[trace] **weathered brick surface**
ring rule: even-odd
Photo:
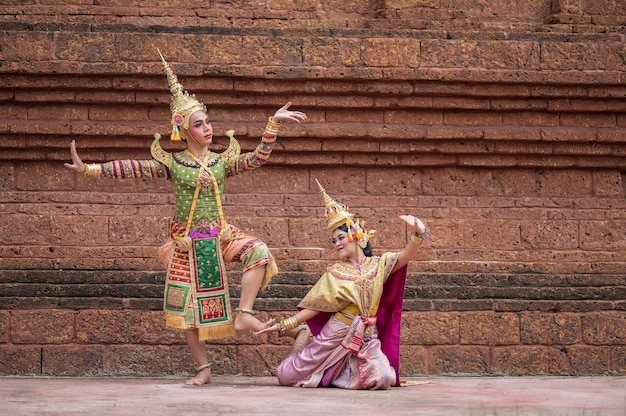
[[[270,162],[264,168],[227,182],[224,207],[228,220],[269,244],[282,270],[256,302],[261,319],[288,315],[333,257],[315,178],[376,230],[375,252],[401,249],[409,235],[397,216],[410,211],[427,220],[432,235],[409,266],[402,327],[402,374],[468,374],[556,375],[626,374],[626,201],[626,125],[624,39],[625,3],[599,0],[468,1],[215,1],[208,5],[177,1],[150,7],[139,1],[106,0],[93,4],[79,0],[5,4],[0,13],[0,297],[0,374],[87,375],[190,375],[195,367],[181,332],[165,328],[162,312],[164,269],[156,255],[175,210],[168,180],[124,181],[83,177],[61,167],[69,158],[69,142],[74,139],[85,162],[132,158],[147,159],[154,132],[168,135],[170,97],[156,49],[162,51],[186,88],[207,103],[216,134],[215,152],[225,148],[224,132],[233,127],[244,151],[255,148],[267,118],[287,100],[310,116],[306,125],[284,124]],[[214,374],[270,375],[289,348],[289,339],[240,335],[206,344]],[[241,265],[229,265],[232,302],[239,300]],[[171,152],[182,147],[163,139],[163,146]]]
[[[106,375],[106,370],[104,365],[106,347],[102,346],[81,345],[71,344],[69,345],[46,346],[41,349],[42,361],[41,375],[50,376],[87,376]]]

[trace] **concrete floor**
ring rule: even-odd
[[[0,414],[14,416],[29,415],[91,415],[148,416],[177,415],[265,415],[269,416],[346,415],[373,415],[518,416],[531,415],[626,416],[626,377],[440,377],[406,378],[407,386],[381,391],[349,391],[332,388],[305,389],[279,386],[274,377],[214,376],[212,384],[198,387],[185,386],[184,379],[100,377],[87,378],[43,377],[8,377],[0,377]]]

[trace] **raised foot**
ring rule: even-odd
[[[246,312],[239,312],[235,318],[234,327],[237,332],[248,331],[258,331],[266,327],[264,324],[251,314]]]

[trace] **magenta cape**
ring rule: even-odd
[[[387,357],[391,365],[396,371],[396,386],[400,386],[399,371],[400,341],[401,320],[405,286],[407,271],[407,265],[390,274],[383,286],[383,293],[376,316],[377,322],[378,336],[381,342],[381,347],[383,352]],[[307,321],[307,323],[313,335],[317,335],[321,330],[333,313],[329,312],[322,312]]]

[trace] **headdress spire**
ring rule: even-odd
[[[354,215],[350,213],[345,205],[337,202],[330,197],[317,179],[315,179],[325,202],[325,214],[328,220],[327,230],[333,230],[344,224],[350,225],[354,224],[353,219]]]
[[[317,179],[315,179],[316,182],[324,199],[325,205],[325,215],[328,221],[327,226],[327,230],[334,230],[342,225],[346,225],[348,229],[348,237],[350,241],[357,240],[360,247],[365,248],[369,239],[373,236],[376,230],[371,230],[366,232],[363,228],[364,222],[360,224],[360,220],[354,221],[354,215],[348,211],[348,207],[332,199],[326,192]]]
[[[201,110],[205,112],[207,111],[205,104],[197,100],[195,96],[188,93],[179,82],[177,76],[173,72],[158,48],[157,50],[163,63],[164,69],[167,76],[168,84],[172,95],[170,107],[172,115],[171,123],[173,127],[172,128],[171,140],[180,140],[179,126],[187,130],[189,127],[190,116],[196,111]]]

